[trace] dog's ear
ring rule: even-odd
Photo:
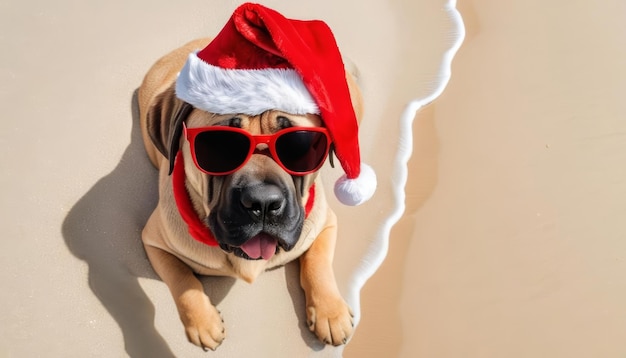
[[[146,122],[147,131],[153,143],[160,153],[169,160],[169,174],[172,173],[175,158],[180,146],[180,138],[182,134],[184,120],[187,118],[193,109],[191,105],[178,99],[175,95],[173,85],[155,97],[152,104],[147,113]]]
[[[358,77],[358,73],[353,73],[350,71],[346,71],[346,79],[348,86],[351,100],[358,123],[360,123],[362,119],[363,111],[363,104],[362,95],[360,90],[357,84]]]

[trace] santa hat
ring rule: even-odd
[[[334,37],[329,27],[322,21],[304,21],[288,19],[277,12],[261,5],[246,3],[237,8],[228,22],[218,35],[207,47],[190,55],[176,82],[176,96],[197,108],[218,114],[237,113],[256,115],[272,109],[294,114],[318,114],[329,132],[338,159],[345,173],[335,184],[335,195],[345,205],[358,205],[366,201],[373,195],[376,188],[376,177],[374,171],[360,160],[358,137],[358,125],[350,97],[344,65]]]

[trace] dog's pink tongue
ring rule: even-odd
[[[240,247],[250,258],[255,259],[262,258],[265,260],[269,260],[273,256],[276,251],[277,241],[273,236],[262,233],[255,236],[250,239]]]

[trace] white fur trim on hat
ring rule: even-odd
[[[345,174],[336,181],[334,189],[335,195],[342,204],[353,206],[360,205],[371,198],[376,190],[377,184],[376,174],[370,166],[362,162],[360,174],[356,179],[348,179]]]
[[[214,66],[205,62],[197,57],[196,53],[191,53],[185,65],[179,74],[176,84],[176,94],[178,98],[200,109],[213,113],[220,114],[239,113],[251,115],[257,115],[272,109],[299,115],[310,113],[319,115],[319,108],[295,70],[270,68],[264,69],[226,69]]]

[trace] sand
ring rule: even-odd
[[[626,92],[624,6],[620,0],[597,2],[551,1],[500,2],[476,0],[458,1],[464,25],[459,24],[453,2],[441,0],[397,1],[319,1],[307,3],[263,1],[290,17],[324,19],[333,29],[344,55],[358,67],[367,111],[360,133],[364,160],[376,169],[380,188],[371,202],[352,209],[334,202],[342,225],[334,265],[340,289],[357,313],[357,332],[346,348],[324,347],[307,331],[296,264],[266,273],[253,285],[227,278],[203,278],[204,288],[224,315],[228,337],[214,356],[335,357],[624,357],[623,333],[626,329],[626,266],[623,215],[625,211],[626,108],[621,97]],[[148,68],[159,56],[193,38],[214,34],[224,23],[237,3],[118,1],[96,3],[61,0],[53,3],[7,3],[0,6],[0,119],[1,179],[0,224],[5,230],[0,245],[0,357],[196,357],[209,355],[188,343],[167,288],[154,274],[140,244],[140,230],[156,202],[156,174],[144,154],[131,97]],[[331,184],[341,171],[325,168],[326,181]],[[465,39],[449,69],[448,62],[465,31]]]

